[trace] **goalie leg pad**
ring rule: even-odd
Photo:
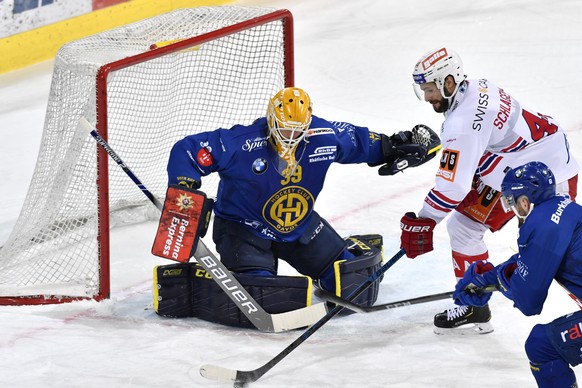
[[[162,266],[156,267],[154,271],[154,304],[155,310],[158,315],[169,317],[194,317],[204,320],[225,325],[246,328],[256,328],[214,281],[206,271],[195,263],[187,263]],[[260,305],[270,314],[283,313],[311,305],[312,285],[311,278],[300,276],[256,276],[245,274],[235,274],[236,278],[255,300]]]
[[[190,277],[190,264],[170,264],[172,265],[156,266],[153,273],[154,285],[153,293],[154,299],[154,309],[157,314],[162,316],[178,318],[192,316],[191,292]]]
[[[355,235],[349,236],[346,240],[350,243],[355,244],[355,246],[350,246],[349,249],[357,251],[362,252],[368,251],[374,248],[380,252],[382,257],[382,261],[384,261],[383,240],[383,236],[379,234],[367,234],[363,235]],[[361,253],[358,253],[357,256],[361,255]]]
[[[380,268],[382,263],[382,253],[381,249],[382,239],[380,235],[372,235],[379,245],[380,249],[363,241],[356,236],[352,236],[347,239],[349,246],[347,250],[342,254],[341,258],[333,263],[333,264],[320,279],[320,286],[325,289],[334,293],[339,297],[346,298],[370,276]],[[367,307],[372,306],[377,300],[379,289],[379,285],[382,279],[379,279],[354,300],[356,304]]]
[[[359,256],[365,252],[372,250],[374,248],[380,252],[381,263],[385,263],[384,262],[383,236],[379,234],[366,234],[362,235],[355,235],[349,236],[346,240],[350,243],[355,245],[348,248],[350,250],[357,256]],[[377,283],[381,283],[384,278],[384,273],[379,278]]]

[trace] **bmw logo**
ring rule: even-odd
[[[253,162],[252,167],[253,172],[258,175],[262,174],[267,170],[268,166],[268,165],[267,161],[263,158],[258,158]]]

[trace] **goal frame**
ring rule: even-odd
[[[203,34],[131,56],[103,65],[98,69],[95,80],[96,90],[96,131],[108,142],[108,92],[107,85],[108,77],[116,71],[157,58],[184,50],[264,24],[280,20],[283,24],[284,48],[284,87],[294,86],[294,34],[293,17],[290,11],[286,9],[282,9]],[[99,275],[99,285],[98,292],[94,295],[86,297],[66,297],[57,295],[5,296],[0,297],[0,305],[36,305],[66,303],[83,300],[92,300],[101,301],[110,297],[111,289],[111,274],[109,184],[109,157],[103,148],[96,144],[97,186],[97,196],[98,200],[97,213],[97,240]]]

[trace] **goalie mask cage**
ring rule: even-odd
[[[167,185],[166,167],[170,149],[176,141],[190,134],[241,124],[249,124],[258,117],[264,116],[270,97],[284,87],[293,85],[293,21],[290,11],[236,6],[181,9],[75,41],[63,46],[56,56],[41,146],[33,177],[21,213],[7,242],[0,250],[0,305],[60,303],[83,299],[101,300],[110,296],[110,263],[109,230],[115,225],[159,219],[159,212],[136,185],[79,124],[82,115],[92,123],[119,156],[152,193],[163,202]],[[202,179],[202,189],[212,196],[216,193],[218,178],[214,174]]]

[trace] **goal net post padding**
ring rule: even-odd
[[[181,9],[97,34],[64,45],[56,55],[41,145],[34,173],[21,213],[9,238],[0,251],[0,305],[58,303],[84,299],[102,300],[110,294],[110,229],[114,226],[159,219],[159,212],[136,185],[79,124],[80,118],[85,117],[151,192],[163,202],[167,186],[166,167],[170,149],[176,141],[190,134],[249,123],[264,115],[270,97],[283,87],[293,85],[293,21],[290,11],[254,7],[224,6]],[[216,192],[219,178],[214,174],[202,179],[202,188],[211,198]]]

